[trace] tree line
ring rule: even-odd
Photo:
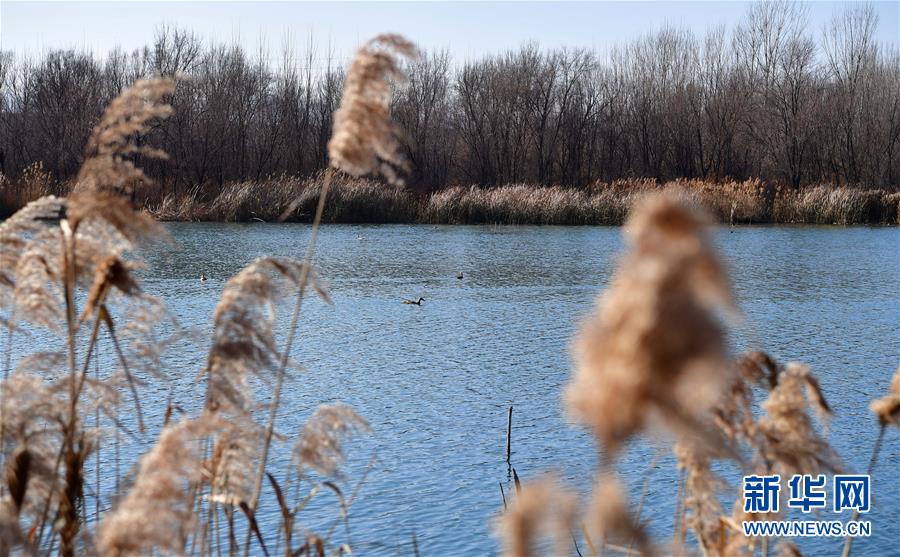
[[[594,182],[630,177],[720,179],[757,177],[795,187],[824,182],[894,189],[900,175],[900,54],[896,45],[880,44],[876,38],[878,16],[870,5],[856,5],[835,16],[822,30],[810,30],[803,4],[784,2],[755,2],[733,28],[715,27],[701,35],[668,26],[601,53],[584,49],[541,49],[536,43],[456,64],[446,51],[427,52],[408,65],[408,85],[394,98],[392,112],[404,131],[403,141],[413,169],[407,181],[413,188],[436,189],[452,184],[537,183],[581,187]],[[312,44],[250,54],[238,44],[208,44],[187,30],[162,26],[151,45],[133,52],[115,50],[101,57],[75,50],[54,50],[35,60],[0,52],[0,170],[13,180],[36,160],[59,181],[73,177],[80,164],[86,139],[106,103],[137,79],[157,75],[183,76],[170,100],[174,115],[151,130],[149,141],[171,154],[169,162],[141,161],[149,173],[177,194],[197,185],[216,185],[282,174],[309,176],[324,168],[332,115],[338,104],[344,76],[343,63]]]

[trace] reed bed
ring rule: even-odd
[[[526,184],[515,184],[488,188],[480,186],[455,186],[429,193],[419,193],[396,184],[336,172],[333,177],[323,222],[384,224],[395,223],[546,225],[623,225],[636,201],[648,193],[672,190],[679,192],[707,208],[715,221],[725,224],[818,224],[823,225],[900,224],[900,193],[856,187],[821,184],[796,190],[762,183],[758,180],[735,181],[677,180],[661,184],[651,179],[634,179],[595,183],[584,189]],[[327,172],[308,177],[277,176],[255,181],[225,183],[220,189],[209,185],[193,187],[181,194],[164,193],[163,187],[141,189],[135,201],[159,220],[229,222],[274,221],[310,222],[315,214],[316,202]],[[0,215],[46,194],[64,195],[72,186],[55,184],[38,164],[14,184],[0,176]]]
[[[597,183],[583,190],[562,187],[519,184],[488,188],[477,186],[456,186],[428,194],[419,194],[397,186],[340,175],[333,180],[326,218],[326,222],[343,223],[506,224],[511,225],[623,225],[636,201],[651,192],[674,191],[707,208],[716,222],[727,224],[760,224],[765,223],[847,225],[900,223],[900,194],[846,186],[819,185],[798,190],[768,186],[757,180],[712,182],[700,180],[679,180],[661,184],[649,179],[621,180],[609,183]],[[308,222],[314,213],[315,201],[324,179],[324,173],[310,178],[281,177],[252,182],[226,184],[220,192],[205,203],[198,190],[178,198],[167,196],[160,203],[147,205],[149,211],[161,220],[242,221],[276,221],[294,200],[302,199],[286,220]]]

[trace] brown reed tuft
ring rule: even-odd
[[[102,191],[75,192],[67,198],[66,217],[73,230],[77,231],[82,224],[93,219],[101,219],[111,226],[126,239],[133,243],[139,240],[164,236],[164,232],[157,222],[144,212],[136,211],[127,198],[114,193]]]
[[[47,230],[52,222],[59,219],[64,214],[64,201],[51,195],[31,202],[11,217],[0,223],[0,308],[5,307],[11,302],[10,290],[16,286],[13,273],[24,250],[28,244],[30,238]]]
[[[730,441],[737,442],[746,442],[755,447],[758,443],[754,411],[754,400],[753,391],[754,387],[774,388],[777,384],[777,377],[781,367],[767,354],[760,351],[752,351],[742,355],[734,361],[736,372],[732,374],[732,382],[712,411],[714,422]]]
[[[400,182],[398,171],[408,171],[408,163],[400,151],[401,145],[397,138],[400,130],[390,118],[391,80],[405,80],[400,64],[400,58],[412,58],[418,55],[415,45],[399,35],[385,34],[371,39],[358,50],[349,69],[345,82],[340,107],[334,114],[334,123],[332,136],[328,144],[328,150],[331,166],[355,176],[371,174],[382,174],[390,183]]]
[[[548,474],[534,481],[524,484],[509,507],[500,518],[497,530],[503,542],[503,554],[507,557],[528,557],[547,554],[537,546],[541,535],[547,535],[553,542],[553,554],[561,556],[570,554],[573,527],[576,516],[576,497],[561,487],[556,477]]]
[[[812,474],[841,471],[840,458],[832,447],[819,435],[807,413],[807,408],[813,408],[823,425],[827,424],[831,411],[815,378],[808,367],[796,362],[790,362],[779,375],[777,386],[770,391],[768,398],[762,405],[767,414],[758,421],[758,427],[765,440],[762,448],[763,456],[771,468],[783,476],[798,474]]]
[[[13,549],[25,540],[25,536],[23,535],[16,511],[12,502],[7,496],[0,499],[0,556],[6,556],[11,555]]]
[[[342,404],[323,404],[318,407],[307,421],[300,436],[295,445],[294,451],[295,457],[301,469],[310,468],[321,474],[334,477],[345,458],[343,443],[356,433],[370,431],[370,425],[350,407]]]
[[[47,230],[28,242],[27,246],[18,259],[15,270],[14,293],[15,314],[37,325],[46,327],[58,333],[64,312],[63,292],[60,283],[62,277],[60,271],[62,260],[60,253],[58,231]]]
[[[31,470],[32,453],[24,446],[18,446],[7,464],[6,479],[6,484],[17,514],[20,512],[23,506]]]
[[[226,410],[237,415],[246,415],[254,409],[253,394],[250,389],[249,378],[272,369],[279,356],[274,332],[276,301],[286,293],[285,285],[290,284],[296,286],[304,264],[287,258],[264,257],[256,260],[227,281],[214,314],[214,342],[209,354],[208,369],[209,376],[207,406],[212,410]],[[321,295],[327,296],[323,288],[316,286]]]
[[[567,408],[577,419],[590,425],[609,456],[614,456],[624,442],[654,418],[662,418],[679,433],[696,434],[698,420],[718,399],[731,380],[724,335],[717,312],[735,311],[726,274],[705,233],[706,216],[673,195],[665,194],[648,198],[635,209],[625,229],[630,251],[618,268],[611,287],[599,298],[594,315],[583,325],[573,346],[576,370],[566,392]]]
[[[879,423],[883,426],[891,425],[900,428],[900,366],[893,375],[889,391],[885,396],[874,400],[870,403],[870,410],[877,416]]]
[[[209,417],[196,420],[184,420],[163,429],[157,442],[150,451],[141,458],[134,485],[126,496],[111,513],[107,515],[99,525],[97,543],[102,555],[111,556],[137,555],[152,549],[167,551],[173,554],[184,554],[188,537],[193,527],[195,519],[189,486],[201,479],[202,460],[197,441],[215,429],[216,425]]]
[[[635,545],[639,553],[644,556],[649,556],[657,554],[644,528],[634,520],[621,485],[614,475],[610,472],[602,472],[594,487],[589,512],[589,525],[596,540],[608,543]]]
[[[237,506],[250,500],[253,495],[255,470],[254,466],[259,450],[263,433],[263,429],[250,419],[233,418],[229,420],[222,419],[215,433],[215,443],[213,451],[213,457],[207,465],[207,472],[210,479],[212,501]]]
[[[163,98],[173,93],[175,88],[175,81],[166,77],[138,81],[124,91],[110,103],[88,140],[85,160],[76,179],[75,191],[112,192],[130,194],[135,186],[150,181],[133,160],[138,157],[165,159],[166,153],[153,147],[137,144],[134,138],[149,131],[152,120],[168,118],[172,111],[170,106],[161,102]]]
[[[767,385],[770,389],[776,387],[778,379],[779,366],[771,356],[764,352],[760,351],[750,351],[739,357],[736,363],[741,378],[752,384],[761,385]]]
[[[126,295],[134,295],[140,293],[140,287],[132,276],[128,264],[115,255],[108,255],[95,269],[93,282],[88,293],[80,321],[91,315],[98,306],[103,303],[110,289],[115,288]]]
[[[65,385],[61,382],[47,382],[36,375],[56,371],[63,360],[60,354],[44,353],[20,360],[17,371],[2,383],[3,393],[0,411],[4,436],[13,452],[6,460],[6,477],[16,514],[37,518],[45,501],[57,499],[58,493],[53,492],[54,474],[52,463],[58,450],[68,403],[64,399]]]
[[[693,529],[701,547],[708,550],[719,547],[721,543],[721,524],[720,519],[724,512],[717,494],[728,487],[724,480],[714,473],[711,468],[711,456],[698,448],[696,444],[678,443],[673,449],[677,459],[678,467],[686,473],[684,488],[684,506],[687,512],[686,525]]]

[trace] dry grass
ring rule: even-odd
[[[180,197],[166,196],[156,205],[148,205],[148,211],[160,220],[177,221],[199,220],[203,221],[240,222],[258,221],[275,222],[280,220],[310,222],[315,214],[318,200],[325,178],[325,172],[313,178],[272,177],[260,183],[244,182],[227,184],[218,195],[205,202],[198,191]],[[398,186],[387,185],[368,179],[353,178],[344,174],[333,174],[323,217],[324,222],[361,223],[402,223],[415,222],[417,218],[417,201]]]
[[[629,252],[612,281],[612,285],[598,301],[596,312],[584,325],[573,346],[576,372],[566,394],[568,408],[577,419],[591,426],[609,459],[613,458],[624,443],[652,420],[692,431],[699,417],[718,401],[724,388],[729,384],[725,336],[716,316],[716,311],[733,311],[733,304],[728,279],[704,232],[707,217],[679,200],[678,196],[669,194],[646,199],[633,214],[626,225]]]
[[[677,191],[706,208],[715,221],[724,224],[758,224],[763,223],[845,225],[874,224],[900,224],[900,193],[824,184],[805,188],[798,191],[764,184],[758,180],[728,181],[679,180],[663,184],[645,178],[596,183],[583,190],[520,184],[492,188],[455,186],[428,194],[420,194],[399,186],[337,172],[333,176],[323,221],[333,223],[374,223],[594,225],[622,225],[638,199],[649,193],[670,190]],[[163,221],[272,222],[280,220],[310,222],[315,214],[316,203],[327,172],[310,177],[274,176],[255,182],[230,182],[219,188],[210,185],[195,187],[177,196],[165,193],[165,188],[145,185],[136,193],[136,201],[156,218]],[[0,176],[0,212],[19,208],[29,201],[50,193],[64,195],[71,186],[54,184],[50,176],[35,170],[12,185]]]

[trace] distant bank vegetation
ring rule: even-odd
[[[778,223],[785,224],[900,224],[900,192],[823,184],[796,189],[766,184],[758,180],[732,181],[676,180],[662,183],[652,179],[637,179],[597,182],[581,189],[527,184],[513,184],[488,188],[476,186],[455,186],[428,193],[371,180],[334,175],[327,203],[326,222],[341,223],[512,224],[575,225],[619,225],[624,223],[633,204],[645,194],[663,190],[677,189],[685,196],[705,207],[721,223],[746,224]],[[176,221],[273,222],[277,221],[308,222],[312,220],[324,178],[324,172],[310,178],[272,177],[257,181],[230,182],[219,188],[193,188],[181,194],[166,193],[166,188],[157,186],[145,188],[135,195],[135,201],[159,220]],[[18,207],[28,201],[48,194],[65,195],[68,187],[55,184],[50,176],[37,166],[26,171],[25,179],[12,183],[0,176],[0,209]]]
[[[892,190],[900,183],[900,58],[896,45],[879,43],[877,14],[870,6],[853,5],[822,27],[809,24],[803,3],[752,3],[740,21],[702,33],[667,26],[602,51],[542,48],[533,43],[467,60],[453,60],[447,52],[433,51],[403,64],[409,83],[392,98],[390,113],[404,133],[400,145],[411,166],[406,185],[421,194],[460,184],[493,187],[509,184],[565,185],[586,191],[493,189],[464,195],[457,189],[437,194],[424,213],[415,197],[383,214],[369,208],[347,207],[343,213],[325,213],[336,220],[422,220],[458,221],[599,222],[622,221],[620,213],[610,216],[603,197],[589,191],[590,184],[644,176],[663,183],[680,178],[711,181],[759,179],[797,189],[822,183]],[[50,51],[33,60],[13,51],[0,54],[0,170],[14,182],[37,160],[57,183],[72,179],[80,167],[84,145],[104,106],[125,87],[141,77],[184,75],[165,101],[173,107],[173,118],[155,124],[144,139],[169,153],[169,161],[138,161],[173,200],[189,199],[196,184],[215,192],[218,200],[202,195],[203,207],[182,217],[244,219],[231,205],[252,205],[252,198],[288,195],[277,191],[248,191],[252,182],[268,183],[266,176],[314,177],[327,166],[327,143],[346,74],[344,61],[313,40],[260,56],[235,44],[211,43],[183,29],[161,28],[153,44],[133,52],[117,50],[101,55],[71,50]],[[747,209],[746,220],[857,221],[860,217],[830,210],[812,216],[802,200],[826,195],[814,187],[809,193],[784,195],[800,204]],[[839,207],[874,198],[854,191],[827,195]],[[524,216],[542,204],[546,199],[559,214]],[[508,197],[516,207],[496,209]],[[289,181],[292,188],[305,187],[302,179]],[[730,211],[730,194],[722,196]],[[186,212],[169,204],[167,211]],[[258,215],[269,209],[251,208]]]

